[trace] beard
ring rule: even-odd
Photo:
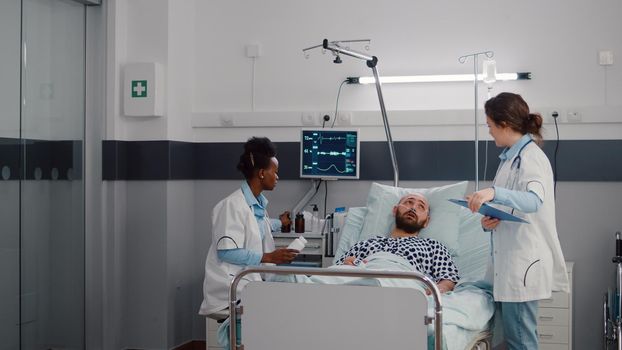
[[[424,228],[424,223],[419,223],[419,218],[415,213],[415,220],[409,220],[405,214],[396,213],[395,222],[396,228],[400,229],[407,233],[412,234],[418,233],[422,229]]]

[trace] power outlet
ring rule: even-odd
[[[613,60],[614,58],[613,51],[607,50],[602,50],[598,52],[599,64],[599,65],[604,66],[614,65],[613,64]]]
[[[246,52],[246,56],[249,58],[253,58],[260,57],[261,55],[261,48],[260,44],[249,44],[245,46]]]
[[[564,118],[565,114],[565,110],[561,108],[552,108],[542,114],[543,118],[546,123],[556,123],[554,122],[560,123],[566,120]]]
[[[574,123],[581,122],[582,118],[582,116],[580,112],[576,111],[569,111],[566,116],[567,116],[567,121],[571,123]]]
[[[220,121],[221,126],[226,127],[233,127],[234,125],[233,115],[224,113],[219,115]]]
[[[352,125],[352,112],[338,112],[336,117],[335,124],[341,126],[348,126]]]
[[[310,112],[303,112],[301,115],[301,121],[302,125],[307,126],[314,126],[318,125],[318,113]]]

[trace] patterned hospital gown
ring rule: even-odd
[[[459,279],[458,271],[446,247],[437,241],[429,238],[411,237],[395,238],[378,236],[357,243],[346,252],[335,264],[341,265],[346,257],[352,256],[356,258],[355,263],[358,265],[362,260],[375,253],[382,252],[388,252],[402,257],[409,261],[414,267],[418,271],[425,274],[430,277],[436,282],[446,279],[457,283]]]

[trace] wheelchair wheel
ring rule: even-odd
[[[605,293],[603,301],[603,350],[609,350],[609,345],[613,337],[613,327],[610,316],[610,311],[609,298],[608,293]]]

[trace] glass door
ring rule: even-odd
[[[20,163],[20,72],[21,0],[1,0],[0,5],[0,71],[0,228],[0,350],[13,350],[19,348],[20,340],[19,326],[20,320],[20,305],[19,301],[20,279],[19,273],[20,269]]]
[[[20,349],[84,349],[85,287],[85,278],[83,152],[85,105],[85,5],[69,0],[21,0],[21,138],[20,227],[20,280],[19,299]]]

